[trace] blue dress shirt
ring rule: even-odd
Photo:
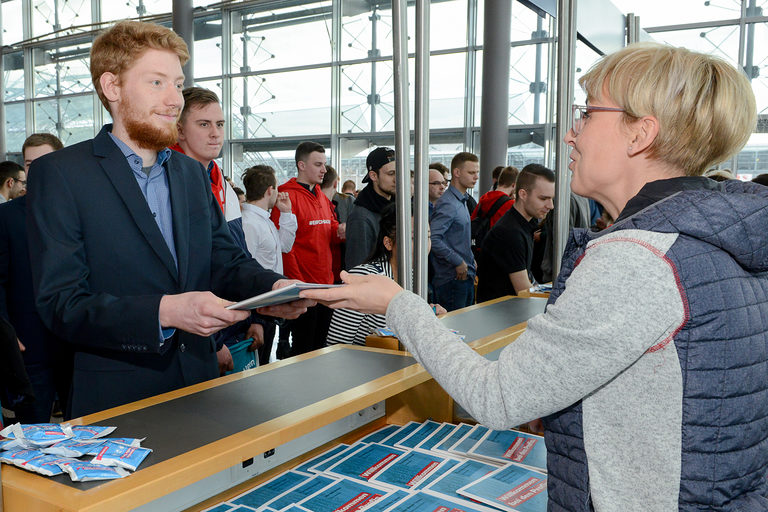
[[[456,269],[462,262],[466,262],[468,267],[468,279],[474,279],[476,268],[474,257],[471,248],[471,220],[466,204],[468,197],[467,193],[461,194],[454,186],[450,186],[436,203],[430,220],[431,238],[433,260],[435,271],[433,286],[437,287],[456,279]]]
[[[150,170],[149,174],[145,173],[142,168],[143,160],[126,144],[110,132],[109,134],[111,138],[125,156],[128,164],[131,169],[152,214],[170,251],[177,268],[178,264],[173,231],[171,201],[166,168],[164,164],[169,160],[172,150],[165,148],[158,152],[157,158]],[[175,328],[164,329],[160,325],[161,346],[163,340],[170,338],[175,332]]]

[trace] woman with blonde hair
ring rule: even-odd
[[[479,421],[494,428],[508,428],[542,416],[548,453],[549,511],[768,511],[768,323],[768,187],[735,181],[716,182],[702,176],[704,171],[740,151],[756,124],[755,100],[748,80],[732,66],[719,59],[680,48],[642,42],[603,58],[579,81],[587,93],[587,106],[574,106],[572,126],[565,140],[571,148],[572,191],[599,201],[616,223],[598,234],[574,229],[545,314],[530,319],[526,332],[503,350],[497,362],[487,361],[460,342],[431,315],[425,302],[382,278],[347,277],[348,287],[305,295],[339,306],[386,313],[387,322],[403,343],[447,391]]]

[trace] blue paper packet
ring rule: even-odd
[[[81,440],[88,440],[101,438],[107,436],[115,431],[116,427],[110,426],[96,426],[92,425],[88,426],[81,426],[72,426],[71,429],[72,430],[74,439]]]
[[[61,441],[49,446],[41,448],[42,453],[64,457],[79,457],[97,452],[104,443],[104,440],[79,440],[74,438]]]
[[[81,481],[108,480],[122,478],[130,473],[124,469],[119,467],[111,467],[100,465],[96,465],[81,461],[75,460],[58,464],[61,469],[69,475],[72,481]]]
[[[78,462],[76,459],[45,454],[34,458],[33,458],[21,464],[18,464],[18,467],[46,476],[53,476],[64,473],[59,464],[70,462]]]
[[[135,471],[145,458],[151,453],[152,449],[130,446],[107,439],[99,449],[97,455],[91,460],[91,464],[107,466],[115,466],[133,471]]]
[[[47,423],[35,424],[23,424],[15,423],[0,431],[0,436],[17,440],[21,446],[29,448],[47,446],[62,440],[72,438],[73,434],[71,427],[65,424],[63,425]]]

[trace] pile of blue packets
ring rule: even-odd
[[[144,439],[126,438],[106,438],[114,431],[116,427],[102,426],[71,426],[67,424],[23,424],[15,423],[0,431],[0,462],[14,465],[20,468],[46,476],[52,476],[67,473],[73,481],[107,480],[125,477],[131,471],[135,471],[152,450],[140,446]]]

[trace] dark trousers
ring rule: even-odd
[[[443,307],[448,311],[459,309],[472,305],[474,301],[474,276],[465,280],[453,280],[434,288],[434,296],[435,302]]]
[[[35,401],[25,402],[13,408],[18,423],[46,423],[50,422],[53,404],[57,395],[60,401],[61,410],[66,413],[68,409],[69,388],[71,384],[71,361],[61,363],[63,368],[53,368],[46,364],[34,364],[26,365],[26,370],[35,395]],[[70,419],[67,415],[64,419]]]
[[[291,356],[300,355],[321,348],[325,346],[328,331],[332,315],[332,310],[325,306],[319,304],[313,307],[308,308],[307,312],[296,319],[289,322],[292,339]]]
[[[272,322],[268,322],[263,325],[264,329],[264,345],[258,350],[259,366],[261,366],[268,364],[272,349],[276,330],[276,324]]]

